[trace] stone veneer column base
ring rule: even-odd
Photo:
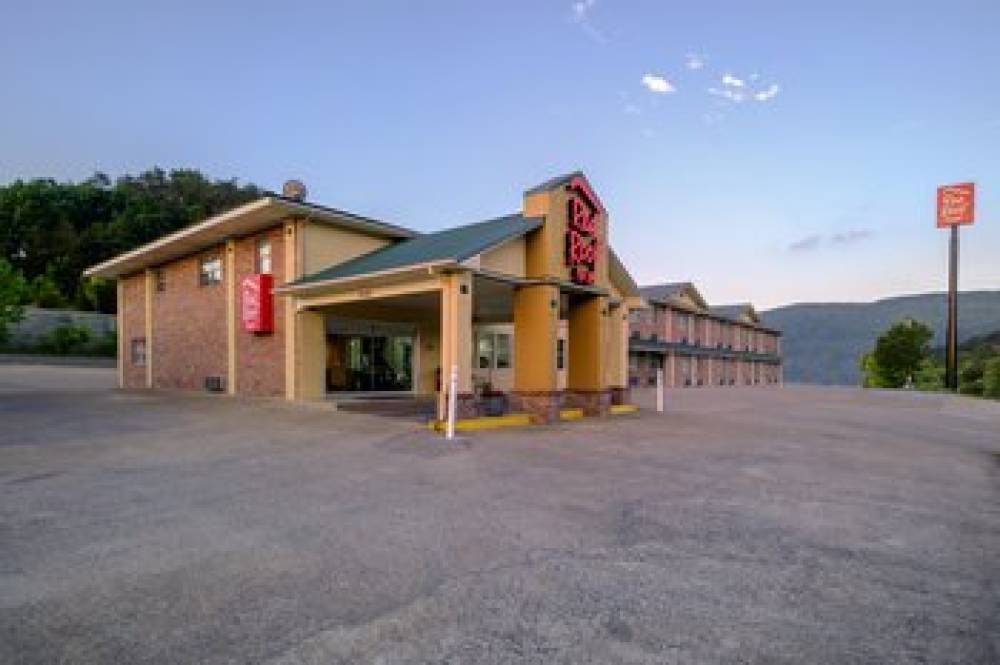
[[[511,412],[520,412],[529,414],[535,422],[544,423],[559,422],[563,399],[563,391],[513,391],[509,393],[510,408]]]
[[[565,393],[565,403],[567,407],[578,408],[582,408],[585,415],[590,416],[603,416],[608,415],[612,401],[612,389],[603,389],[601,390],[567,390]]]
[[[458,393],[456,403],[456,419],[461,419],[474,418],[479,416],[478,400],[474,393]]]
[[[611,405],[622,405],[631,403],[631,389],[628,387],[610,387],[611,397]]]

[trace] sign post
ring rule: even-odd
[[[656,370],[656,411],[660,413],[664,412],[664,371],[662,367]]]
[[[453,365],[451,369],[448,387],[447,416],[446,431],[446,438],[450,440],[454,439],[455,433],[458,370],[457,365]]]
[[[948,281],[946,359],[945,388],[956,391],[958,387],[958,340],[957,323],[958,313],[957,292],[958,282],[959,226],[974,224],[975,184],[970,182],[938,187],[937,193],[937,228],[950,228],[949,268]]]

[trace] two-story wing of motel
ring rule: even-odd
[[[495,408],[500,394],[507,410],[530,413],[537,421],[554,421],[565,406],[598,416],[629,400],[630,385],[645,384],[649,360],[678,357],[677,366],[697,367],[680,359],[705,357],[700,340],[716,339],[708,327],[724,321],[733,333],[733,349],[718,348],[719,370],[731,357],[740,361],[733,377],[765,376],[769,348],[776,353],[775,336],[755,322],[724,319],[704,309],[692,286],[689,290],[697,306],[685,308],[686,291],[675,304],[670,298],[645,298],[608,242],[609,214],[583,174],[578,172],[555,178],[524,192],[521,210],[502,217],[426,234],[360,215],[307,202],[304,187],[292,181],[282,195],[270,194],[94,266],[85,274],[118,280],[118,377],[120,387],[219,391],[231,394],[305,400],[388,392],[435,400],[439,417],[444,415],[446,388],[454,371],[459,416],[474,416]],[[690,331],[675,340],[682,311]],[[741,347],[753,343],[754,356]]]
[[[662,369],[665,387],[768,385],[782,385],[781,332],[763,324],[759,315],[749,303],[711,307],[689,281],[639,287],[640,292],[648,306],[630,314],[629,371],[630,387],[655,386],[657,370]]]

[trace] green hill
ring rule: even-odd
[[[789,382],[852,385],[859,384],[858,356],[873,346],[876,337],[894,322],[908,316],[926,323],[935,331],[934,345],[943,345],[946,325],[946,294],[941,292],[888,298],[869,303],[806,303],[783,306],[763,313],[764,322],[784,332],[785,380]],[[959,293],[959,341],[1000,331],[1000,291],[971,291]]]

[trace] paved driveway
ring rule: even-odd
[[[1000,405],[962,399],[810,388],[700,389],[669,394],[669,413],[477,435],[462,445],[445,445],[404,422],[220,397],[117,393],[77,378],[33,388],[27,369],[15,380],[0,366],[0,662],[7,663],[749,663],[997,663],[1000,646]]]

